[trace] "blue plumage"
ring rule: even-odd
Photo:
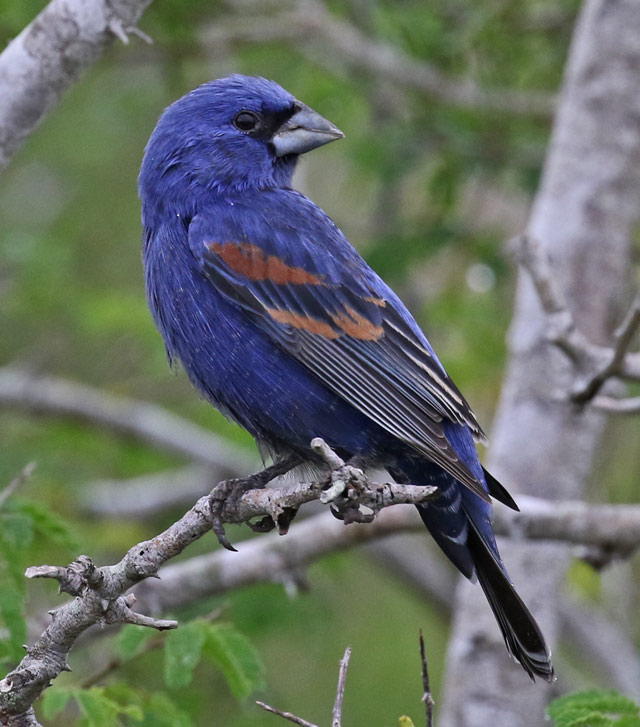
[[[324,212],[289,185],[299,155],[343,135],[336,128],[272,81],[235,75],[201,86],[166,109],[149,141],[140,173],[144,242],[143,254],[149,305],[170,357],[178,359],[203,395],[273,452],[311,458],[310,441],[319,435],[340,454],[387,468],[398,481],[439,486],[442,496],[432,504],[419,506],[420,514],[437,543],[466,577],[478,577],[501,628],[508,648],[529,674],[552,678],[549,654],[537,625],[509,582],[492,533],[490,495],[512,504],[508,494],[481,468],[473,440],[484,436],[469,405],[447,375],[422,331],[397,296],[368,266]]]

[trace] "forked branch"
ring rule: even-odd
[[[515,239],[516,257],[530,275],[547,318],[548,340],[561,349],[574,364],[576,375],[575,381],[569,393],[569,398],[576,403],[591,403],[598,408],[614,413],[634,413],[640,410],[640,399],[617,399],[607,396],[596,396],[604,383],[613,378],[631,381],[640,381],[640,352],[628,352],[640,325],[640,293],[635,297],[624,319],[614,332],[610,347],[592,343],[578,328],[572,313],[553,273],[549,259],[538,241],[524,234]]]

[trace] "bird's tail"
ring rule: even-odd
[[[417,506],[420,514],[429,531],[446,555],[466,577],[472,579],[476,577],[485,594],[498,623],[510,655],[517,660],[532,679],[538,676],[548,681],[552,680],[554,675],[550,652],[538,625],[511,583],[500,557],[490,523],[490,506],[457,482],[454,478],[440,470],[437,476],[430,476],[427,483],[437,485],[441,493],[440,497],[431,503]],[[415,462],[390,472],[401,481],[423,484],[424,474],[419,478]]]
[[[511,583],[501,564],[471,522],[467,544],[472,556],[478,581],[483,590],[500,628],[508,651],[521,665],[533,681],[537,675],[548,681],[552,681],[554,673],[551,661],[551,655],[538,625]]]

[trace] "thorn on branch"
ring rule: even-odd
[[[329,467],[333,471],[337,471],[346,465],[344,462],[329,446],[322,438],[316,437],[311,442],[311,448]]]
[[[136,602],[135,594],[131,593],[106,603],[104,624],[114,624],[123,623],[137,625],[152,628],[160,631],[178,628],[179,624],[176,620],[172,620],[158,619],[133,611],[132,607]]]
[[[129,610],[128,614],[125,619],[126,623],[136,625],[152,628],[160,631],[176,629],[179,625],[179,622],[175,620],[163,619],[158,619],[151,617]]]

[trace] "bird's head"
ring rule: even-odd
[[[223,193],[255,188],[288,186],[299,155],[343,136],[342,132],[316,112],[297,100],[277,83],[263,78],[232,75],[200,86],[177,101],[164,111],[147,145],[140,174],[139,187],[143,201],[160,193],[175,195],[179,190],[186,194],[197,194],[197,190],[211,190]]]

